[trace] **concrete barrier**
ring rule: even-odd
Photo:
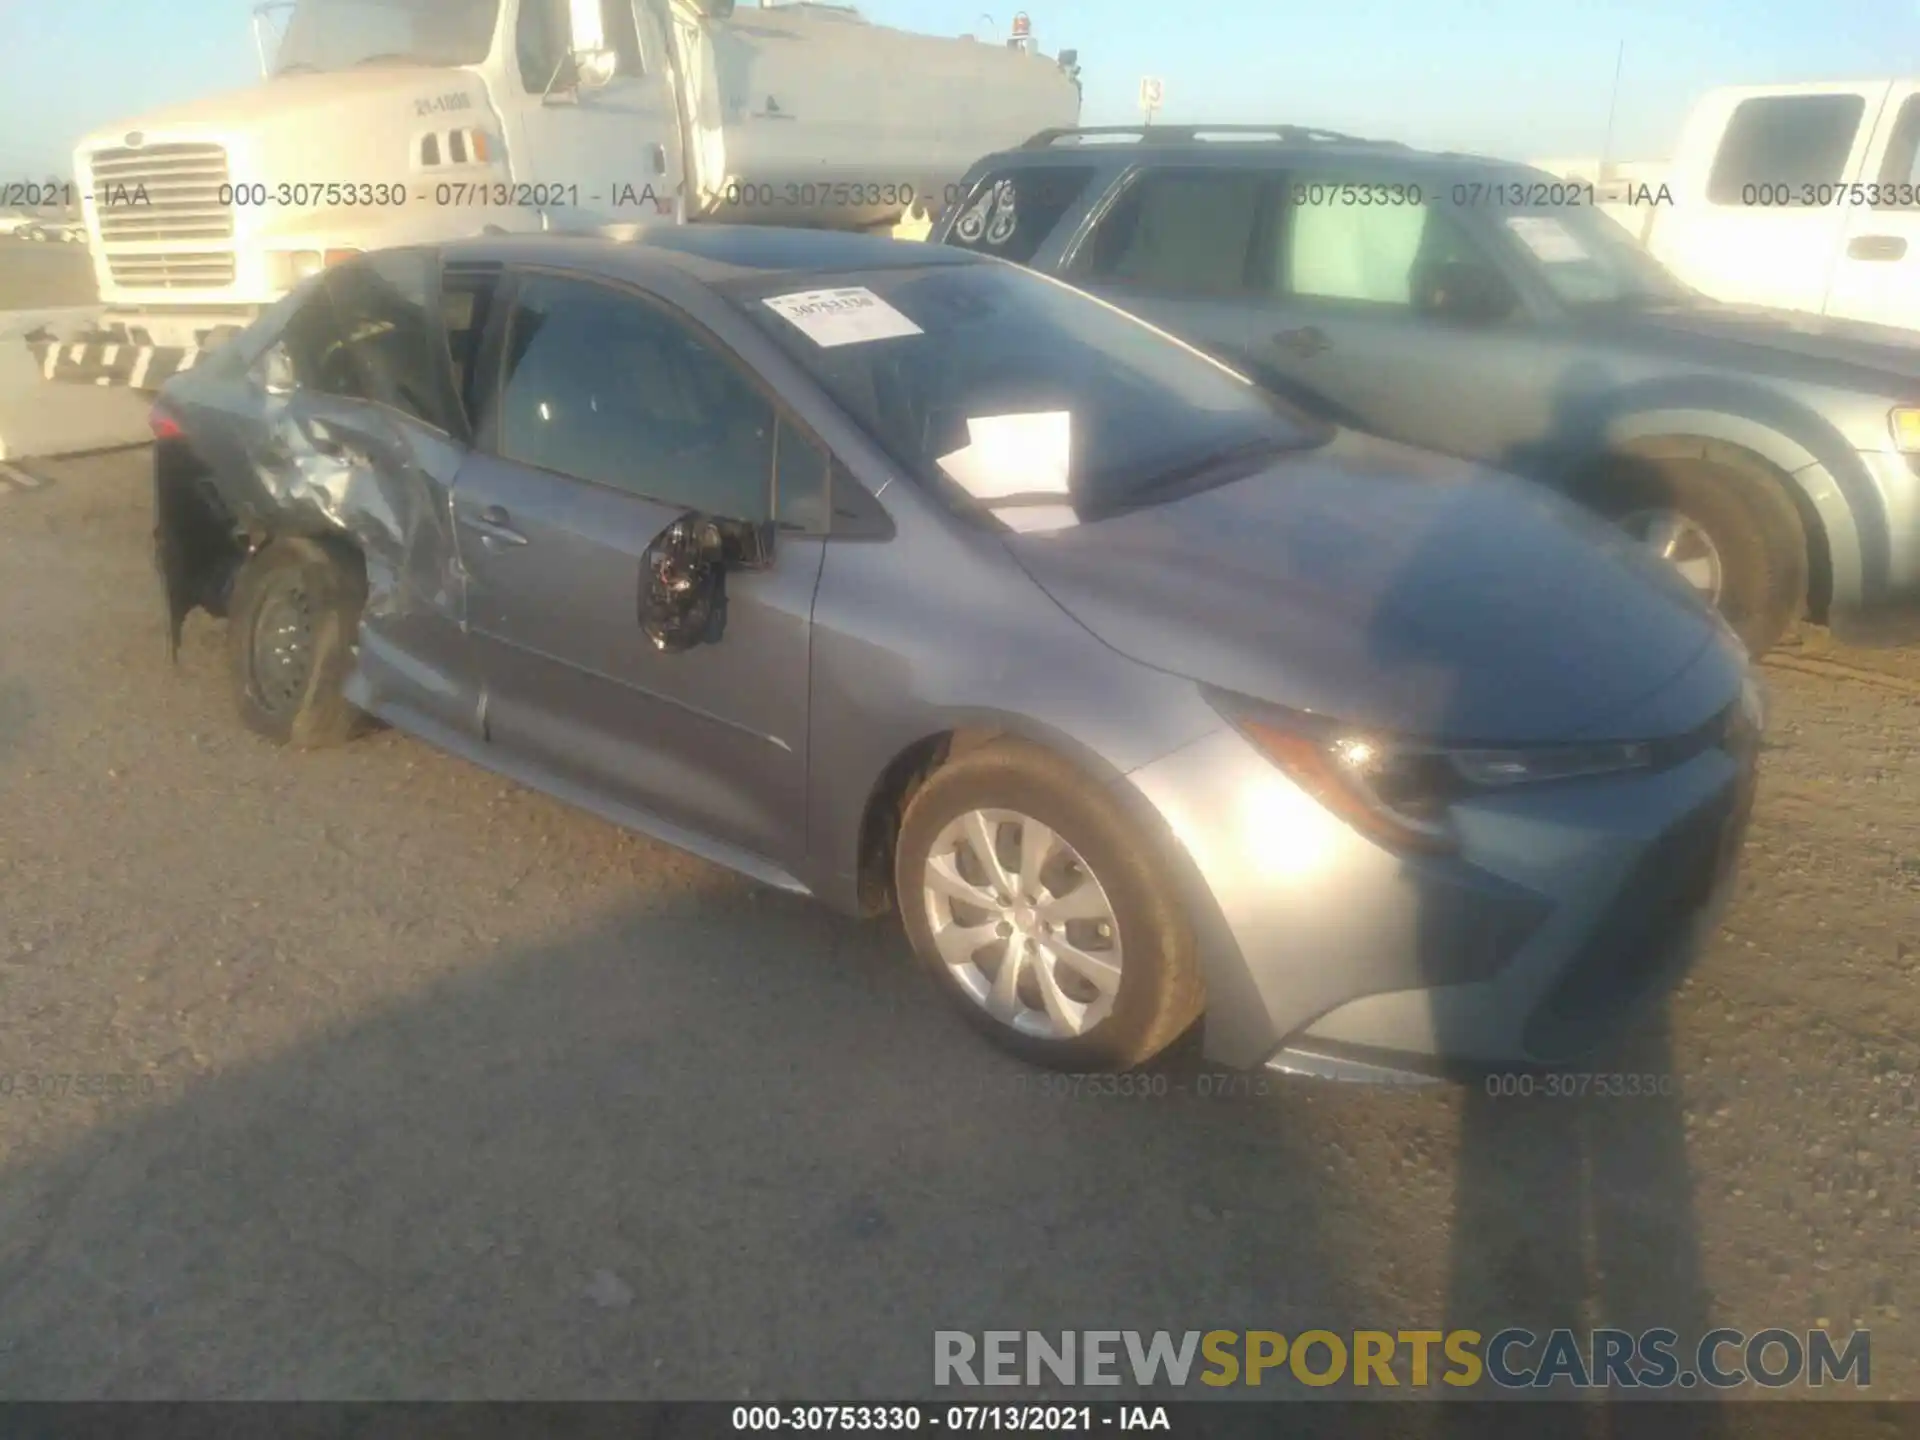
[[[44,379],[27,347],[25,336],[42,325],[61,335],[83,331],[99,317],[98,307],[73,307],[60,309],[0,311],[0,460],[49,457],[144,444],[151,438],[146,419],[151,397],[122,388],[50,383]]]

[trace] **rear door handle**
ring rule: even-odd
[[[1869,235],[1856,237],[1848,244],[1847,253],[1850,258],[1869,261],[1891,261],[1903,258],[1908,250],[1908,242],[1904,237],[1888,235]]]
[[[483,543],[493,549],[511,546],[525,546],[528,542],[527,537],[512,526],[508,512],[501,505],[486,506],[478,515],[467,515],[464,522],[480,535]]]
[[[1275,333],[1272,338],[1275,346],[1304,358],[1311,358],[1331,348],[1331,340],[1318,326],[1309,326],[1282,330]]]

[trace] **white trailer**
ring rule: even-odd
[[[1074,51],[1044,57],[1024,35],[1006,42],[928,36],[870,23],[848,6],[802,3],[735,7],[733,0],[299,0],[255,12],[264,79],[255,86],[106,126],[80,141],[74,166],[105,318],[84,336],[37,334],[31,342],[46,378],[152,389],[318,268],[364,249],[498,230],[579,229],[632,221],[765,223],[846,229],[920,227],[977,157],[1078,118],[1081,94]],[[268,44],[271,11],[291,11]]]

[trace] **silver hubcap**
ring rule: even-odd
[[[925,866],[923,901],[938,954],[964,992],[991,1015],[1021,1033],[1049,1040],[1085,1034],[1107,1017],[1119,992],[1122,966],[1121,938],[1113,906],[1101,883],[1077,851],[1047,826],[1014,810],[990,809],[970,811],[951,821],[936,838]]]
[[[1723,579],[1721,558],[1710,536],[1698,523],[1677,512],[1651,509],[1633,512],[1619,522],[1629,535],[1654,554],[1671,565],[1710,603],[1718,602]]]

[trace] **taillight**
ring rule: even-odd
[[[151,407],[148,418],[150,430],[156,439],[183,438],[183,432],[176,420],[157,402]]]

